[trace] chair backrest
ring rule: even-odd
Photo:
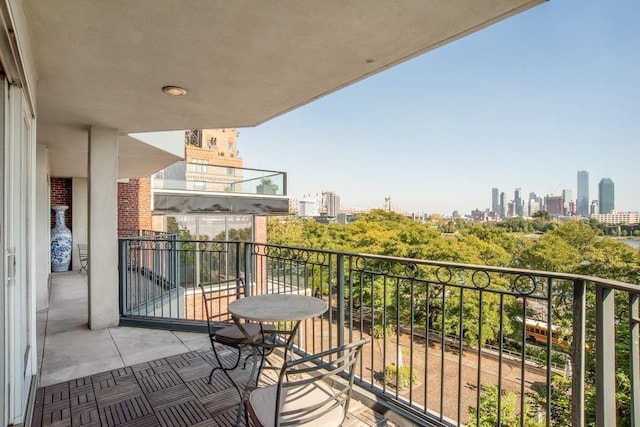
[[[335,413],[337,407],[342,405],[342,421],[347,415],[353,386],[356,363],[364,345],[370,341],[363,339],[358,341],[299,359],[285,363],[280,373],[277,389],[276,408],[280,408],[275,415],[275,426],[297,425],[306,423],[324,416],[330,412]],[[287,410],[283,396],[295,396],[297,388],[303,395],[308,385],[323,382],[321,398],[302,405],[298,403],[294,404],[295,409]],[[347,381],[331,381],[345,375]]]
[[[244,280],[241,278],[234,279],[224,280],[217,283],[204,285],[199,283],[202,294],[204,310],[210,334],[215,332],[221,324],[227,324],[233,321],[228,310],[229,303],[245,296],[246,292]]]
[[[88,245],[86,244],[77,244],[79,257],[80,260],[84,260],[87,259],[88,255]]]

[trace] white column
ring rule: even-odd
[[[48,287],[50,272],[50,230],[51,226],[50,221],[50,191],[48,179],[49,172],[48,147],[38,143],[36,148],[35,195],[36,210],[35,214],[36,240],[35,270],[36,292],[36,310],[39,311],[48,307],[49,296]]]
[[[89,294],[89,329],[99,329],[119,325],[118,278],[117,211],[118,132],[116,129],[100,128],[92,127],[89,132],[89,266],[88,272]]]
[[[73,205],[72,209],[73,251],[72,250],[73,257],[72,262],[73,270],[79,270],[81,266],[79,260],[79,252],[77,249],[77,244],[88,244],[88,238],[88,182],[87,178],[72,178],[72,195]]]

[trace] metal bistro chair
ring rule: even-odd
[[[285,363],[280,373],[277,384],[258,388],[252,391],[245,402],[245,408],[256,426],[273,427],[297,425],[330,427],[342,425],[348,411],[354,379],[355,365],[363,347],[367,340],[359,341]],[[346,371],[348,383],[331,381]]]
[[[243,327],[247,333],[246,336],[234,322],[227,308],[229,303],[246,295],[245,283],[241,277],[236,279],[224,280],[213,285],[218,287],[206,291],[202,284],[198,285],[201,289],[206,315],[209,335],[213,352],[218,365],[212,369],[208,381],[210,385],[214,371],[220,369],[235,387],[242,398],[242,394],[238,386],[228,373],[238,367],[242,357],[242,350],[253,343],[261,341],[265,335],[259,323],[244,323]],[[216,348],[216,343],[236,349],[237,353],[233,366],[225,366]]]
[[[83,270],[87,273],[88,273],[88,245],[86,244],[77,244],[80,266],[79,273],[81,274]]]

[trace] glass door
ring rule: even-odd
[[[33,304],[33,278],[30,269],[30,251],[32,238],[31,225],[33,221],[31,209],[33,193],[32,189],[33,155],[32,126],[33,120],[25,102],[22,90],[15,86],[8,86],[5,80],[2,80],[2,99],[3,185],[2,209],[3,214],[2,229],[2,246],[4,255],[3,270],[3,302],[5,343],[6,347],[2,352],[5,371],[3,397],[0,401],[4,402],[7,424],[16,424],[24,422],[25,412],[30,390],[32,377],[35,371],[34,360],[34,334],[35,310]]]

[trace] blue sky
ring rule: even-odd
[[[286,171],[291,198],[330,190],[339,194],[343,205],[366,208],[380,206],[387,196],[399,207],[410,212],[450,214],[455,209],[464,214],[475,208],[490,208],[492,187],[497,187],[512,199],[515,187],[521,187],[525,196],[530,192],[559,195],[564,188],[576,192],[576,171],[590,171],[590,199],[597,199],[597,182],[603,177],[610,177],[616,185],[616,210],[640,210],[640,25],[640,1],[554,0],[369,78],[259,126],[240,130],[239,147],[245,166]]]

